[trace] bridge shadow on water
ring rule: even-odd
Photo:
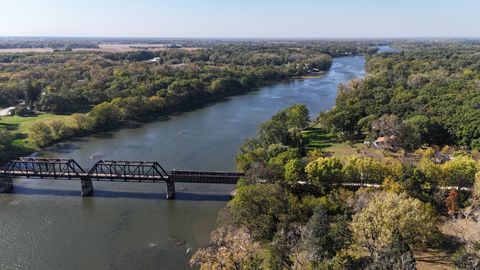
[[[155,200],[166,200],[166,193],[140,192],[113,191],[97,189],[94,192],[93,197],[102,198],[127,198],[132,199]],[[33,188],[21,186],[15,186],[13,194],[18,195],[34,195],[57,196],[76,197],[80,197],[80,192],[76,190],[49,189],[43,188]],[[227,201],[231,198],[229,195],[217,194],[206,194],[192,193],[176,192],[175,196],[175,200],[188,201]],[[88,196],[83,198],[89,198]]]

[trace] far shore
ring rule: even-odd
[[[99,48],[73,48],[72,51],[82,51],[103,52],[107,52],[116,53],[137,51],[141,50],[156,51],[163,51],[169,49],[168,44],[158,44],[136,43],[125,44],[107,43],[98,44]],[[31,52],[50,53],[55,50],[52,48],[10,48],[6,49],[0,49],[0,53],[27,53]],[[189,51],[193,51],[201,48],[185,47],[186,48],[180,48],[178,49]]]

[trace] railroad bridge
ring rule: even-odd
[[[241,173],[229,172],[197,171],[183,171],[173,170],[168,174],[158,162],[103,160],[99,161],[88,171],[84,170],[75,160],[71,159],[45,158],[38,158],[24,157],[9,162],[6,167],[0,170],[0,193],[12,192],[13,188],[13,178],[20,177],[48,179],[79,180],[81,184],[81,196],[91,196],[94,192],[92,181],[132,182],[147,183],[166,183],[166,199],[175,199],[175,182],[222,184],[236,184],[239,178],[245,175]]]

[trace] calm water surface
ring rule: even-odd
[[[214,230],[218,211],[227,204],[227,195],[234,187],[227,185],[177,184],[177,201],[165,201],[165,184],[107,183],[94,183],[95,197],[80,198],[80,182],[72,181],[17,179],[14,194],[0,194],[0,269],[37,269],[41,270],[64,269],[187,269],[190,256],[195,249],[208,243],[210,231]],[[101,159],[156,160],[166,169],[235,170],[235,156],[244,139],[254,136],[258,124],[270,118],[274,113],[294,103],[307,104],[313,116],[332,107],[335,99],[337,84],[364,75],[364,57],[344,57],[334,59],[332,69],[322,77],[297,80],[271,85],[245,95],[232,97],[196,110],[173,116],[137,127],[62,143],[44,155],[51,157],[64,157],[73,158],[86,168]]]

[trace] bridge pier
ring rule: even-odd
[[[12,177],[2,176],[4,177],[0,177],[0,193],[10,193],[13,191],[14,187],[13,183],[13,179]]]
[[[81,177],[81,196],[83,197],[92,195],[94,191],[92,182],[91,177]]]
[[[175,197],[175,186],[173,181],[166,181],[166,199],[169,200],[174,199]]]

